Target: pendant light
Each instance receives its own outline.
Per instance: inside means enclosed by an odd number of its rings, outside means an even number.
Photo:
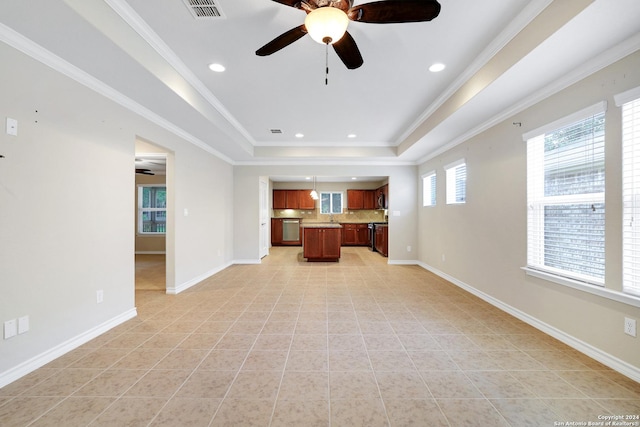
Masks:
[[[310,197],[311,196],[313,200],[318,200],[319,197],[317,192],[316,189],[316,178],[314,175],[313,180],[313,189],[310,193]]]

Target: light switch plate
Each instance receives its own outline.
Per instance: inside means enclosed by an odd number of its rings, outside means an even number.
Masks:
[[[29,316],[24,316],[19,318],[18,319],[17,331],[19,335],[27,332],[29,331]]]
[[[5,340],[13,337],[17,335],[17,326],[16,319],[10,319],[12,320],[5,321],[4,324],[4,338]]]
[[[7,116],[6,123],[6,133],[9,135],[17,136],[18,124],[17,120],[16,119],[8,118]]]

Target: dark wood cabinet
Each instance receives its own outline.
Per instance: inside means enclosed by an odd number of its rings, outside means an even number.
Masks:
[[[367,246],[370,244],[368,227],[366,223],[342,223],[343,228],[342,231],[342,246]]]
[[[286,209],[286,200],[287,202],[286,195],[287,195],[286,190],[273,190],[273,194],[272,205],[273,209]]]
[[[388,184],[386,184],[382,186],[375,190],[375,200],[376,208],[379,209],[388,209]]]
[[[341,235],[341,228],[314,228],[308,227],[304,229],[303,246],[303,257],[310,261],[338,261],[340,257]]]
[[[282,219],[272,218],[271,221],[271,245],[276,246],[282,245],[283,229],[283,224]]]
[[[300,246],[302,243],[301,236],[302,236],[298,218],[271,218],[271,242],[272,246]],[[297,239],[293,240],[291,235],[288,236],[288,240],[285,240],[286,235],[285,230],[285,221],[293,221],[297,221],[296,227],[300,232]]]
[[[363,209],[364,190],[351,190],[347,189],[347,209],[354,210]]]
[[[376,205],[375,190],[365,190],[363,194],[363,209],[371,210],[372,209],[376,209]]]
[[[315,209],[315,200],[312,199],[310,195],[310,190],[273,190],[273,199],[272,201],[273,209]]]
[[[375,249],[384,256],[387,257],[388,255],[388,228],[389,227],[385,226],[375,225]]]
[[[349,210],[372,209],[376,209],[376,190],[364,190],[352,189],[347,191],[347,207]]]
[[[298,190],[299,194],[299,209],[308,209],[310,210],[315,209],[315,202],[316,202],[311,196],[311,190]]]

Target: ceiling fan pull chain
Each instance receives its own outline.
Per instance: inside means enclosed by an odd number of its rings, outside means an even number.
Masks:
[[[329,71],[328,62],[328,49],[329,43],[328,41],[325,45],[325,85],[328,85],[328,75]]]

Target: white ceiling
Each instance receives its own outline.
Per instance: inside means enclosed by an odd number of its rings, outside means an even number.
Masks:
[[[182,0],[31,0],[0,2],[0,39],[42,60],[233,164],[306,164],[316,162],[336,164],[416,164],[472,136],[558,90],[640,48],[640,0],[440,0],[442,11],[432,22],[382,25],[352,22],[348,29],[362,52],[364,66],[349,71],[329,49],[329,83],[325,85],[325,48],[306,36],[271,56],[257,57],[254,51],[280,34],[303,23],[305,12],[270,0],[215,0],[225,17],[195,20]],[[434,62],[446,63],[446,69],[438,74],[426,70]],[[214,61],[226,66],[225,73],[213,73],[207,66]],[[282,134],[272,134],[270,129],[280,129]]]

